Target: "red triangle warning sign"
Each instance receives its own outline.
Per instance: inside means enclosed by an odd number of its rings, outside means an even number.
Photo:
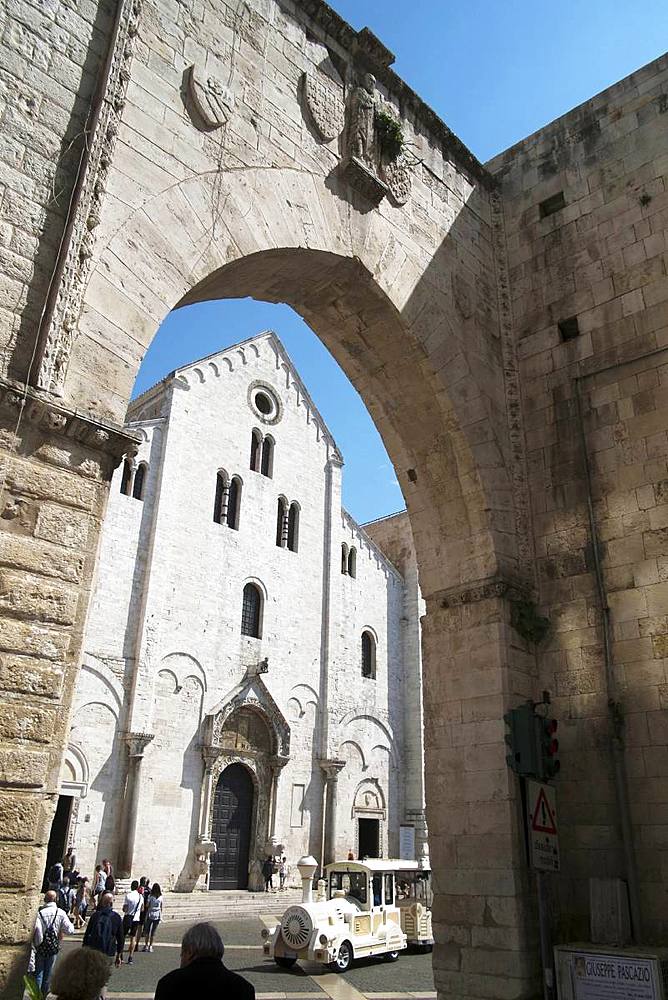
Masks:
[[[532,819],[532,831],[546,834],[557,835],[556,822],[546,795],[544,788],[541,787],[536,803]]]

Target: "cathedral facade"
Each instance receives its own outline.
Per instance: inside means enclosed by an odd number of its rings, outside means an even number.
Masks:
[[[392,856],[420,851],[425,841],[419,617],[420,599],[409,525],[402,513],[361,528],[341,507],[342,456],[278,338],[269,331],[171,374],[131,404],[126,429],[138,437],[138,453],[115,471],[104,530],[50,854],[54,857],[66,839],[76,844],[80,868],[88,873],[103,856],[115,860],[120,875],[149,873],[163,885],[178,890],[260,888],[260,864],[267,853],[285,853],[290,863],[309,852],[323,864],[348,855]]]

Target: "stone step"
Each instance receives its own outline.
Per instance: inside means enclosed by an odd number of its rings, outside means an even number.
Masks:
[[[288,889],[283,891],[270,892],[218,891],[188,893],[166,892],[164,896],[164,920],[176,921],[205,920],[219,920],[230,917],[256,916],[264,913],[280,915],[288,906],[300,902],[302,898],[302,889]],[[124,893],[116,893],[114,906],[120,913],[123,903]]]

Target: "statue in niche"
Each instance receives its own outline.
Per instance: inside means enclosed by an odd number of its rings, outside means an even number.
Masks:
[[[303,75],[302,94],[312,124],[320,139],[327,142],[341,136],[343,158],[339,170],[344,179],[373,203],[377,204],[388,194],[397,205],[404,205],[410,196],[411,177],[409,161],[405,155],[402,125],[393,107],[377,99],[376,80],[372,73],[366,71],[350,90],[345,101],[342,84],[338,85],[323,73],[308,72]]]
[[[364,162],[370,169],[375,170],[375,116],[376,110],[375,89],[376,81],[374,76],[370,73],[366,73],[362,78],[361,84],[354,88],[351,93],[348,109],[346,133],[346,148],[349,156]]]

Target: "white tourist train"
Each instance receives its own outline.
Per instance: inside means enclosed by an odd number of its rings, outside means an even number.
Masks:
[[[378,859],[338,862],[326,867],[326,879],[320,881],[317,896],[313,895],[312,880],[318,864],[313,857],[303,857],[298,864],[303,886],[303,903],[288,907],[274,927],[265,927],[262,932],[264,954],[283,967],[292,967],[297,960],[308,960],[321,963],[340,973],[346,972],[355,958],[376,956],[393,962],[409,944],[427,948],[432,947],[429,874],[418,862]]]

